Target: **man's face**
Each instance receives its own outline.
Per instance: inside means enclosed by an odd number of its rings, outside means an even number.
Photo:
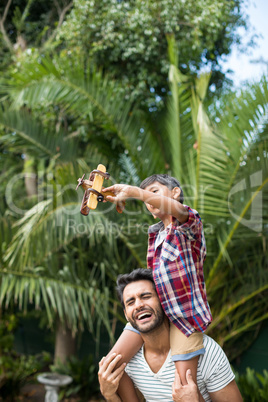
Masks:
[[[128,284],[125,288],[123,294],[123,298],[125,309],[125,315],[127,319],[133,327],[142,333],[147,333],[157,328],[164,322],[165,316],[160,304],[157,294],[151,281],[147,280],[141,280]]]

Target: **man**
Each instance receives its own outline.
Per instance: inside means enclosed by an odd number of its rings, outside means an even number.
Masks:
[[[192,388],[191,379],[188,372],[188,385],[182,386],[170,356],[169,327],[169,322],[162,309],[155,288],[151,270],[143,269],[137,269],[131,273],[119,276],[117,282],[117,289],[119,298],[123,306],[126,318],[135,330],[139,331],[145,344],[136,355],[130,361],[127,366],[123,363],[118,367],[121,356],[115,353],[104,358],[100,361],[99,378],[101,391],[108,402],[117,402],[121,400],[117,393],[120,388],[120,381],[125,371],[133,382],[136,388],[140,390],[147,401],[175,401],[194,402],[198,401],[197,393],[193,396],[197,388]],[[237,402],[242,402],[241,395],[234,380],[234,376],[226,356],[218,344],[209,337],[204,335],[205,354],[199,357],[197,376],[197,385],[205,401],[222,402],[228,401]],[[129,397],[126,402],[137,400],[129,379]]]

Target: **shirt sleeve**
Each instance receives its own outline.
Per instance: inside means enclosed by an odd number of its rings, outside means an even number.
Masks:
[[[178,226],[176,226],[176,230],[182,233],[191,241],[197,240],[201,235],[203,228],[202,222],[198,212],[192,209],[189,206],[185,205],[184,206],[188,211],[189,217],[188,215],[188,220],[184,223]]]
[[[127,323],[124,328],[123,330],[129,330],[138,334],[140,334],[140,332],[133,327],[130,323]]]

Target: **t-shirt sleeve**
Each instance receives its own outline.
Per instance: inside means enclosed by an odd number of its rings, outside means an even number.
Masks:
[[[130,323],[127,323],[124,328],[123,330],[129,330],[138,334],[140,334],[140,332],[133,327]]]
[[[209,348],[213,349],[213,361],[210,360],[207,366],[207,371],[205,375],[206,379],[205,381],[207,390],[209,393],[218,391],[222,389],[228,385],[235,377],[227,357],[222,348],[214,341],[208,343],[205,347],[206,347],[206,353],[209,354]]]

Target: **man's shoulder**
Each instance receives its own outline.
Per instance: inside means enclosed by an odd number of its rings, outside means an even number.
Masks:
[[[205,334],[203,334],[203,342],[205,347],[205,343],[208,344],[206,343],[216,342],[214,339],[209,336]]]
[[[204,347],[208,346],[211,347],[209,346],[213,346],[217,347],[216,346],[222,349],[221,347],[213,338],[206,334],[203,334],[203,341]]]
[[[205,354],[199,357],[197,375],[197,381],[201,379],[205,385],[207,392],[215,392],[220,390],[227,386],[235,377],[231,367],[228,359],[225,353],[221,347],[215,340],[208,336],[204,334],[203,337],[203,342],[205,349]],[[202,393],[202,390],[199,386],[199,388]]]
[[[208,358],[219,352],[225,353],[221,347],[214,339],[209,336],[205,334],[203,334],[203,341],[204,347],[206,350],[204,357],[205,356]],[[145,360],[143,350],[143,346],[132,358],[129,362],[127,366],[133,366],[137,364],[145,363]]]
[[[206,349],[206,353],[208,350],[210,353],[214,351],[213,350],[217,349],[221,349],[222,350],[221,346],[212,338],[209,336],[205,334],[203,334],[203,340],[204,348]]]
[[[224,364],[229,366],[230,365],[227,357],[221,346],[212,338],[207,335],[203,334],[203,342],[205,350],[205,354],[200,356],[198,365],[199,364],[201,371],[205,368],[211,371],[212,370],[213,372],[213,366],[215,369],[217,365],[220,366],[224,363]],[[212,364],[210,363],[215,362]]]

